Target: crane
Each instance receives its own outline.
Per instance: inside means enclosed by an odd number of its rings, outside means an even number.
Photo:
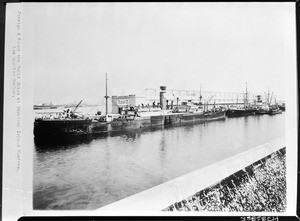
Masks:
[[[270,106],[272,101],[273,96],[273,92],[272,91],[271,97],[269,103]]]
[[[202,94],[201,93],[201,83],[200,86],[200,90],[199,101],[200,99],[199,104],[201,105]]]
[[[73,110],[73,113],[75,113],[75,112],[79,106],[82,102],[82,99]]]

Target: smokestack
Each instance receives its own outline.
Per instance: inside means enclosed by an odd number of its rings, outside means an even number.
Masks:
[[[257,101],[259,101],[260,103],[261,99],[261,95],[257,95]]]
[[[166,86],[160,86],[161,91],[160,92],[160,103],[162,110],[166,110],[166,98],[164,96],[166,92]]]

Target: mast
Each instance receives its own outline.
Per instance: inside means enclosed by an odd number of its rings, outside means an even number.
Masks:
[[[107,79],[108,81],[107,77],[107,73],[105,73],[105,76],[106,80],[105,78],[106,82],[106,95],[104,97],[106,100],[106,116],[108,113],[108,100],[109,96],[107,94]]]
[[[264,92],[265,96],[265,98],[268,104],[266,92]]]
[[[245,100],[245,104],[247,107],[248,101],[248,96],[247,98],[248,94],[247,87],[247,82],[245,82],[246,86],[246,90],[245,97],[246,95]]]
[[[199,100],[200,98],[199,106],[201,106],[201,101],[202,97],[201,92],[201,83],[200,85],[200,93]]]
[[[272,91],[271,97],[269,102],[270,106],[272,101],[273,96],[273,92]]]
[[[246,107],[246,103],[245,94],[243,90],[243,96],[244,108]]]
[[[268,105],[270,105],[270,99],[269,86],[268,88],[267,101]]]

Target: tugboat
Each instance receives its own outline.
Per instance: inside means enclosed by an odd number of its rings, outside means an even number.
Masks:
[[[282,110],[277,106],[279,105],[273,105],[275,106],[271,106],[268,112],[269,115],[274,115],[283,113],[282,112]]]
[[[272,115],[281,114],[283,110],[282,109],[282,108],[277,104],[276,99],[274,95],[274,103],[272,106],[271,103],[273,96],[273,92],[271,98],[270,103],[270,107],[268,113],[270,115]]]
[[[269,110],[268,114],[271,115],[281,114],[282,112],[283,111],[278,108],[273,108]]]
[[[277,104],[278,108],[283,111],[285,111],[285,104],[284,101],[281,105]],[[276,100],[275,98],[275,102],[276,104]]]
[[[285,105],[283,104],[278,106],[280,110],[285,111]]]

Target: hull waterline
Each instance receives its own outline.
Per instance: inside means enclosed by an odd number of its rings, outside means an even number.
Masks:
[[[144,128],[148,128],[167,125],[173,126],[177,126],[196,123],[203,123],[211,121],[220,120],[225,119],[225,111],[219,111],[221,112],[199,113],[189,113],[187,114],[183,113],[169,114],[153,116],[128,118],[116,119],[110,122],[101,122],[92,120],[84,119],[76,119],[54,120],[45,120],[41,119],[35,120],[34,127],[34,134],[35,138],[52,137],[65,137],[85,135],[100,134],[104,134],[108,132],[121,131],[125,131]]]

